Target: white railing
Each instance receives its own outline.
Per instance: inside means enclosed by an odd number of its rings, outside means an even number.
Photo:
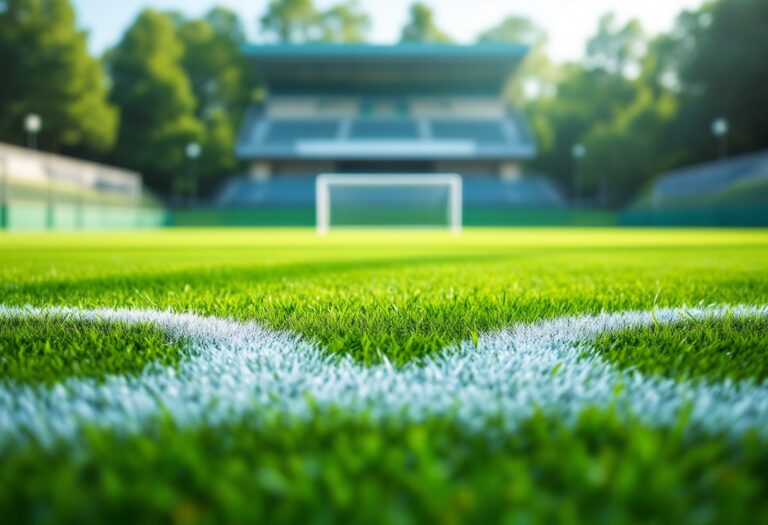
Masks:
[[[124,196],[126,201],[140,204],[142,196],[142,179],[139,173],[113,167],[54,154],[45,153],[7,144],[0,142],[0,190],[2,190],[2,202],[6,203],[10,201],[13,186],[47,187],[52,193],[63,191],[77,192],[87,190],[99,193]]]

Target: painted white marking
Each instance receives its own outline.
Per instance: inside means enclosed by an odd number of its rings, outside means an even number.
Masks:
[[[687,431],[739,436],[752,428],[768,439],[768,382],[739,382],[677,381],[618,369],[593,351],[584,359],[585,346],[575,347],[603,332],[653,323],[650,312],[633,312],[562,318],[522,325],[481,336],[477,348],[467,341],[423,362],[396,367],[387,362],[366,368],[347,357],[332,356],[292,335],[264,329],[257,324],[168,312],[128,310],[45,308],[46,315],[66,315],[81,319],[156,323],[172,337],[187,337],[191,350],[176,370],[149,364],[139,376],[114,375],[101,380],[70,378],[52,387],[20,384],[8,379],[0,381],[0,444],[35,440],[47,445],[58,439],[76,440],[85,424],[134,433],[148,427],[161,412],[167,413],[180,425],[211,425],[245,416],[255,421],[269,410],[308,420],[334,407],[352,414],[366,412],[374,419],[393,418],[408,422],[439,415],[456,418],[465,428],[483,432],[489,417],[501,417],[505,431],[512,431],[537,409],[571,424],[585,408],[614,406],[620,417],[633,417],[653,426],[675,425],[684,407],[690,409]],[[655,312],[656,321],[666,323],[685,317],[768,315],[768,307],[743,306],[667,309]],[[0,306],[0,316],[39,316],[44,310]]]

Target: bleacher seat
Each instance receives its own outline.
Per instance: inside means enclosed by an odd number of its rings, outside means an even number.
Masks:
[[[410,119],[357,119],[352,124],[350,135],[350,140],[405,140],[418,138],[418,128],[416,122]]]
[[[469,140],[474,141],[480,144],[499,144],[507,142],[508,140],[500,123],[498,120],[456,120],[435,120],[431,122],[432,134],[434,138],[442,140]]]
[[[287,120],[273,120],[268,123],[268,130],[264,142],[275,144],[292,144],[298,140],[315,139],[335,139],[338,133],[339,122],[336,120],[285,119]]]
[[[654,189],[657,198],[681,196],[698,195],[717,192],[734,183],[762,177],[768,178],[768,151],[759,152],[701,165],[692,166],[660,174],[654,185]]]

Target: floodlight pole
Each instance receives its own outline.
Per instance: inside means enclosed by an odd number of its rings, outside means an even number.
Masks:
[[[711,131],[718,141],[718,156],[721,161],[727,157],[729,126],[729,121],[725,118],[721,117],[714,120],[711,125]]]
[[[316,178],[316,224],[317,234],[321,236],[327,235],[329,231],[330,217],[330,199],[329,188],[325,181],[326,177],[321,175]]]
[[[135,194],[134,196],[136,212],[136,226],[141,228],[142,224],[143,198],[143,175],[139,173],[135,186],[134,190]]]
[[[9,229],[9,204],[10,200],[9,196],[8,165],[8,160],[4,157],[0,157],[0,229]]]
[[[449,219],[451,222],[451,233],[458,236],[462,230],[462,203],[463,199],[462,192],[462,182],[460,178],[456,178],[450,181],[453,191],[450,192],[449,198],[450,200],[448,208]]]
[[[201,155],[201,146],[195,142],[190,142],[185,149],[185,153],[188,160],[188,177],[187,200],[187,206],[191,207],[197,196],[197,189],[195,168],[196,160]]]
[[[45,164],[45,170],[47,174],[48,184],[48,190],[46,212],[46,221],[48,229],[53,230],[55,225],[54,195],[54,171],[50,164],[46,161]]]
[[[580,143],[576,143],[572,148],[571,152],[573,159],[573,207],[577,207],[579,203],[581,161],[584,157],[586,153],[586,149],[584,145]]]
[[[24,120],[24,128],[27,133],[27,145],[29,149],[37,150],[37,136],[42,128],[42,119],[37,113],[29,113]]]
[[[27,133],[27,145],[29,149],[37,150],[37,137],[42,128],[43,123],[41,117],[35,113],[28,113],[24,120],[24,128]],[[54,229],[54,208],[53,185],[53,170],[46,164],[46,170],[48,177],[48,189],[46,213],[46,222],[49,229]]]
[[[658,187],[658,178],[654,176],[651,186],[651,207],[654,212],[660,209],[661,205],[661,198]]]

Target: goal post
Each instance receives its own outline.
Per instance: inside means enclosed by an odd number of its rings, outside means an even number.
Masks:
[[[460,233],[462,225],[462,180],[460,175],[454,174],[345,174],[328,173],[318,175],[316,179],[316,228],[319,235],[327,234],[332,226],[345,227],[364,227],[368,226],[385,227],[447,227],[454,234]],[[347,204],[352,201],[358,211],[357,222],[353,220],[344,225],[334,224],[334,205],[339,206],[345,191]],[[408,211],[395,212],[393,220],[378,216],[374,225],[370,219],[384,208],[388,208],[391,215],[399,200],[406,204],[415,217],[414,223],[407,222]],[[427,200],[446,209],[439,211],[439,223],[424,221],[427,215],[434,219],[435,213],[426,214]]]

